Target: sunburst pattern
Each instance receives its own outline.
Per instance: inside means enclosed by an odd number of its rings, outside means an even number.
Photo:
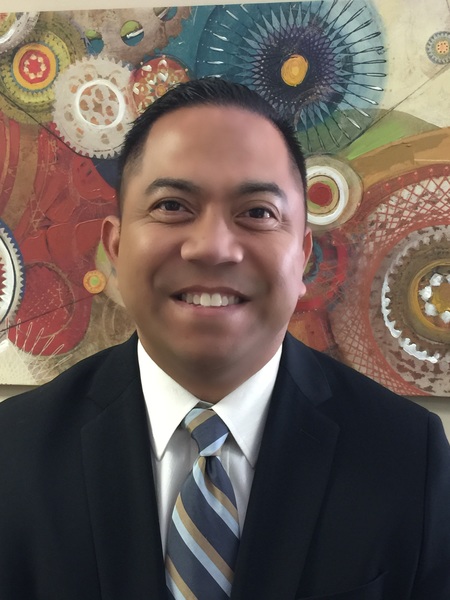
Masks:
[[[293,122],[308,153],[320,151],[334,151],[344,146],[361,134],[370,124],[383,91],[382,82],[385,75],[385,63],[382,31],[377,14],[368,3],[361,0],[351,0],[344,4],[334,0],[330,2],[306,2],[259,5],[221,6],[215,8],[210,15],[200,39],[197,56],[197,71],[199,76],[219,76],[248,85],[259,92],[286,118]]]

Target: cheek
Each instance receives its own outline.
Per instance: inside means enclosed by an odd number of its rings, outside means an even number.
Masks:
[[[304,272],[303,266],[301,260],[298,259],[291,264],[291,268],[287,270],[285,274],[283,291],[282,292],[283,296],[282,301],[283,301],[290,318],[296,308],[298,301],[306,294],[306,287],[303,276]]]
[[[292,294],[301,293],[303,286],[302,279],[305,266],[303,248],[296,245],[292,245],[294,246],[281,248],[277,254],[278,259],[273,262],[273,271],[276,275],[278,285],[287,292]]]

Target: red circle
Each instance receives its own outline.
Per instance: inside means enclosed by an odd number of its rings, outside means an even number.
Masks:
[[[317,182],[312,184],[308,191],[308,196],[310,201],[315,204],[321,207],[325,207],[330,205],[333,200],[333,195],[330,186],[321,182]]]
[[[34,49],[25,52],[20,61],[19,68],[20,74],[24,80],[25,80],[30,84],[34,84],[39,83],[47,78],[51,67],[49,58],[44,53]]]

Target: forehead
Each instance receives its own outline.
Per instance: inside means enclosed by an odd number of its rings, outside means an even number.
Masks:
[[[202,105],[177,109],[160,117],[151,127],[140,155],[128,171],[127,178],[130,184],[134,178],[171,175],[175,172],[184,177],[199,177],[220,182],[227,171],[229,177],[240,178],[265,175],[287,181],[295,180],[295,186],[302,188],[301,176],[290,154],[284,137],[275,125],[265,117],[242,108],[231,106]],[[198,172],[199,165],[203,165],[203,173]]]
[[[155,143],[160,143],[162,138],[169,141],[199,146],[203,143],[214,141],[214,147],[226,147],[226,143],[231,143],[235,146],[245,146],[249,148],[254,144],[258,146],[263,140],[268,145],[275,145],[287,152],[285,142],[277,128],[267,119],[260,115],[244,109],[232,106],[225,106],[205,105],[182,108],[165,115],[155,122],[147,137],[146,149],[150,147]]]

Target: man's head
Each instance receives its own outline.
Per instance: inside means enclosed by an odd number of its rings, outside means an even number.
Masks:
[[[204,105],[240,108],[258,114],[273,123],[283,137],[293,163],[293,167],[297,170],[303,184],[304,193],[306,199],[306,173],[305,160],[293,127],[290,123],[279,117],[275,109],[255,92],[244,86],[218,78],[206,78],[190,81],[176,86],[148,107],[146,111],[138,117],[127,136],[120,155],[118,165],[118,183],[116,189],[120,212],[122,207],[127,178],[140,164],[144,147],[149,133],[154,123],[163,116],[178,109]]]
[[[156,363],[184,387],[200,398],[214,402],[230,392],[261,368],[274,354],[281,343],[297,301],[306,292],[302,277],[311,249],[311,233],[305,226],[304,183],[293,160],[293,152],[279,126],[260,111],[236,101],[224,103],[201,100],[161,112],[159,104],[170,103],[170,97],[157,102],[138,121],[127,141],[121,218],[108,217],[102,230],[104,246],[116,269],[120,291],[126,307],[134,319],[143,346]],[[232,89],[236,97],[254,94],[221,81],[208,81],[189,88],[195,101],[194,89]],[[159,115],[157,119],[151,117],[155,110]]]

